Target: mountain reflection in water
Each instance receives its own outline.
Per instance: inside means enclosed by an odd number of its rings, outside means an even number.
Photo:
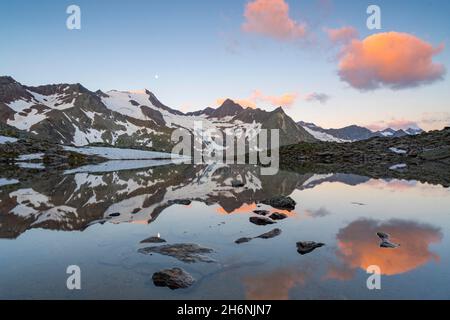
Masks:
[[[449,191],[441,186],[394,179],[375,179],[353,174],[333,173],[304,173],[281,171],[273,176],[262,176],[258,166],[219,165],[199,166],[181,164],[108,172],[55,172],[39,171],[15,178],[17,183],[0,186],[0,240],[0,252],[5,259],[0,263],[1,298],[27,297],[78,298],[159,298],[290,299],[315,298],[450,298],[450,287],[438,279],[450,276],[447,234],[449,229],[448,214],[445,209],[450,207]],[[156,254],[144,256],[137,251],[144,246],[139,241],[159,233],[170,243],[196,243],[214,250],[215,263],[187,265],[173,258]],[[65,273],[55,276],[55,268],[73,259],[67,251],[75,247],[77,259],[84,269],[92,283],[81,293],[67,293],[63,287]],[[173,291],[155,287],[150,280],[153,272],[178,265],[189,272],[198,280],[191,288]],[[248,221],[257,209],[286,214],[287,218],[271,226],[255,226]],[[365,289],[366,267],[377,264],[381,269],[383,290],[376,292]],[[276,209],[260,203],[276,196],[290,196],[298,203],[293,211]],[[235,244],[235,239],[255,236],[271,230],[275,226],[283,231],[278,237],[271,239],[254,239],[251,243]],[[297,241],[318,241],[327,245],[303,256],[296,252]],[[378,231],[388,233],[400,247],[395,249],[379,248]],[[22,275],[34,265],[46,276],[31,283]],[[436,285],[436,289],[424,296],[420,286],[425,282]],[[113,276],[117,284],[106,284],[99,274]],[[119,291],[110,290],[124,280],[131,285]],[[243,181],[244,187],[231,187],[234,180]],[[58,254],[45,249],[59,247]],[[21,250],[29,252],[28,256],[20,255]],[[46,251],[45,257],[37,253]],[[95,285],[97,290],[87,290]],[[14,272],[10,264],[17,266]],[[11,292],[15,282],[16,290]]]

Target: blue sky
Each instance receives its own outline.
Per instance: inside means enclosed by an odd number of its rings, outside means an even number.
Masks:
[[[338,127],[354,123],[373,126],[405,122],[417,123],[427,129],[442,127],[450,123],[450,83],[446,72],[441,80],[396,90],[385,87],[373,90],[361,90],[342,80],[338,74],[340,48],[331,42],[324,29],[350,26],[358,31],[361,40],[374,34],[391,31],[408,33],[433,46],[444,44],[444,50],[433,57],[433,62],[450,68],[449,44],[450,40],[450,2],[445,0],[427,1],[285,0],[289,7],[289,18],[296,23],[307,25],[307,34],[303,39],[281,40],[262,33],[244,31],[246,5],[251,1],[178,0],[80,1],[0,1],[0,35],[2,42],[0,53],[0,74],[10,75],[23,84],[34,85],[53,83],[80,83],[92,90],[127,90],[147,88],[155,93],[167,105],[187,111],[216,105],[216,101],[227,97],[244,100],[254,99],[256,90],[262,98],[254,101],[259,108],[274,109],[273,100],[286,94],[295,95],[295,101],[284,109],[296,120],[310,121],[326,127]],[[382,30],[368,30],[366,26],[366,9],[369,4],[378,4],[382,11]],[[81,9],[81,30],[67,30],[66,25],[66,7],[76,3]],[[326,103],[307,101],[306,97],[313,93],[321,93],[330,97]]]

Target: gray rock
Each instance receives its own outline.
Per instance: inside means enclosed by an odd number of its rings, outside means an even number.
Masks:
[[[270,239],[275,237],[281,234],[282,230],[277,228],[253,238],[249,237],[244,237],[239,239],[235,241],[236,244],[240,244],[249,242],[254,239],[258,238],[263,239]]]
[[[273,213],[268,217],[274,220],[282,220],[287,218],[288,217],[287,215],[283,213],[282,213],[277,212]]]
[[[380,247],[383,248],[396,248],[400,246],[399,244],[394,243],[389,240],[390,236],[387,234],[383,232],[377,232],[377,236],[381,239]]]
[[[254,238],[244,237],[242,238],[240,238],[235,241],[236,244],[240,244],[249,242]]]
[[[168,287],[173,290],[183,288],[187,288],[193,284],[196,280],[188,273],[180,268],[174,268],[162,270],[153,274],[152,279],[155,285],[159,287]]]
[[[260,235],[255,238],[259,238],[264,239],[270,239],[279,236],[281,234],[282,230],[277,228],[270,231]]]
[[[263,204],[269,205],[274,208],[286,210],[294,210],[296,205],[296,203],[292,198],[283,196],[276,196],[276,197],[266,200],[262,201]]]
[[[264,216],[268,215],[270,212],[267,210],[254,210],[253,212],[256,214]]]
[[[250,217],[249,220],[250,222],[255,224],[258,225],[267,225],[276,223],[272,220],[265,217],[261,217],[257,216],[259,217]]]
[[[202,247],[196,244],[174,244],[172,245],[168,245],[156,246],[144,248],[139,249],[138,252],[145,254],[159,253],[163,255],[170,256],[179,260],[186,263],[204,262],[211,263],[216,261],[211,258],[203,254],[213,253],[213,249]]]
[[[302,242],[297,242],[297,251],[302,255],[303,255],[307,254],[313,251],[317,248],[319,248],[325,245],[324,243],[319,243],[312,241],[304,241]]]
[[[167,241],[161,238],[156,236],[152,236],[152,237],[147,238],[141,241],[140,243],[164,243]]]

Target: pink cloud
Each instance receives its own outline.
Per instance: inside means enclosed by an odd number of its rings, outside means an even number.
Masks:
[[[306,33],[306,25],[303,23],[296,22],[289,17],[289,5],[283,0],[255,0],[247,3],[244,14],[245,20],[241,28],[246,32],[262,34],[279,40],[291,40],[305,37]]]
[[[385,87],[393,89],[399,89],[417,86],[432,83],[443,78],[446,71],[444,66],[433,62],[432,58],[443,50],[444,46],[435,47],[415,36],[406,33],[392,32],[374,34],[361,41],[354,39],[344,48],[339,63],[339,69],[338,73],[342,80],[348,83],[353,87],[362,90],[370,90]]]
[[[328,28],[324,29],[327,34],[329,39],[335,44],[344,44],[349,42],[354,39],[358,38],[359,34],[356,28],[350,26],[346,26],[341,28],[336,29],[332,29]]]
[[[256,102],[268,103],[272,106],[280,106],[291,107],[295,102],[298,96],[298,94],[294,93],[286,93],[279,96],[268,96],[264,95],[261,91],[255,90],[252,95],[250,99]]]

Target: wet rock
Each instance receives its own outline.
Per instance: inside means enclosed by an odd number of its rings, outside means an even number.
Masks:
[[[274,208],[285,210],[293,210],[295,209],[296,203],[292,198],[283,196],[276,196],[276,197],[266,200],[262,201],[263,204],[269,205]]]
[[[303,255],[307,254],[313,251],[317,248],[319,248],[325,245],[324,243],[319,243],[312,241],[305,241],[301,242],[297,242],[297,252]]]
[[[261,217],[257,216],[259,217],[250,217],[249,220],[252,223],[258,225],[266,225],[272,224],[276,223],[272,220],[265,217]]]
[[[180,268],[174,268],[162,270],[153,274],[152,279],[155,285],[159,287],[168,287],[173,290],[183,288],[187,288],[193,284],[196,280],[188,273]]]
[[[264,216],[268,215],[270,212],[267,210],[254,210],[253,212],[256,214]]]
[[[242,238],[240,238],[235,241],[236,244],[240,244],[249,242],[254,238],[244,237]]]
[[[151,237],[150,237],[141,241],[140,243],[164,243],[167,241],[157,236],[153,236]]]
[[[275,212],[276,213],[272,213],[269,217],[270,218],[273,220],[282,220],[287,218],[288,217],[287,215],[283,213]]]
[[[282,230],[277,228],[270,231],[260,235],[255,238],[259,238],[264,239],[270,239],[279,236],[281,234]]]
[[[400,246],[399,244],[394,243],[389,240],[390,236],[387,234],[383,232],[377,232],[377,236],[381,239],[380,247],[383,248],[396,248]]]
[[[233,180],[231,183],[232,187],[236,187],[235,188],[239,187],[243,187],[246,185],[241,181],[237,180]]]
[[[168,245],[156,246],[144,248],[139,249],[138,252],[145,254],[159,253],[163,255],[170,256],[179,260],[186,263],[205,262],[209,263],[216,262],[211,258],[203,254],[213,253],[213,249],[202,247],[196,244],[174,244],[172,245]]]
[[[249,237],[244,237],[239,239],[235,241],[236,244],[240,244],[249,242],[254,239],[258,238],[263,239],[270,239],[275,237],[281,234],[282,230],[277,228],[253,238]]]

